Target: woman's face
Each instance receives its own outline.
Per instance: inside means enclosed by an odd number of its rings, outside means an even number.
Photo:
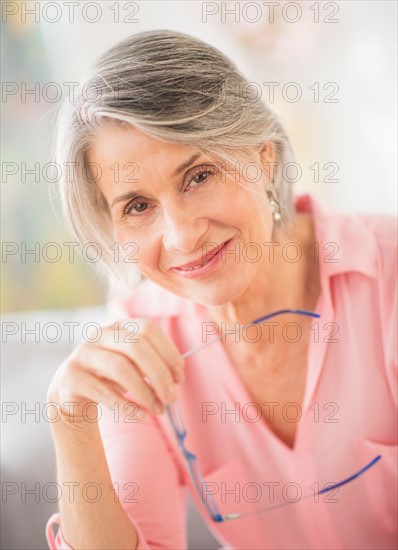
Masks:
[[[227,174],[221,172],[221,162],[196,153],[190,146],[159,141],[132,127],[117,129],[105,129],[99,134],[88,160],[101,166],[97,183],[109,206],[115,238],[129,261],[145,276],[169,291],[204,305],[222,305],[236,299],[256,280],[264,266],[262,261],[253,261],[253,251],[271,241],[272,229],[272,217],[267,202],[264,186],[269,176],[266,163],[274,160],[272,147],[265,148],[254,160],[257,166],[247,164],[243,172],[246,178],[240,177],[236,166],[228,166]],[[195,269],[181,267],[193,262]],[[249,250],[248,243],[255,243],[255,247]]]

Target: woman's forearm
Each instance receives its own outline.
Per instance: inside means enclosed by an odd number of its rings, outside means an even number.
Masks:
[[[112,483],[99,431],[97,424],[75,423],[61,420],[51,425],[56,450],[57,464],[57,479],[62,491],[59,506],[62,522],[62,532],[65,539],[74,549],[108,549],[125,549],[134,550],[137,545],[137,535],[134,527],[116,496]]]

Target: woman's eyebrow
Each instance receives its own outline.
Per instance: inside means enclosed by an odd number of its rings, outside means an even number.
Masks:
[[[144,195],[146,190],[142,190],[138,189],[138,190],[128,192],[121,195],[117,197],[113,200],[111,204],[111,208],[119,202],[127,200],[139,195]]]
[[[111,204],[111,208],[119,202],[127,200],[135,196],[140,195],[145,195],[145,190],[140,189],[132,191],[123,194],[113,199]],[[196,153],[193,155],[174,170],[173,177],[177,175],[182,171],[187,168],[201,156],[201,153]]]
[[[179,174],[182,171],[187,168],[196,160],[201,156],[201,153],[198,152],[193,155],[187,160],[174,170],[173,176],[175,176]]]

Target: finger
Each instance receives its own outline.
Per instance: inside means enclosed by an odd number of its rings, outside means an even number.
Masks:
[[[128,417],[129,420],[124,420],[135,422],[135,420],[131,420],[131,418],[138,418],[139,420],[147,418],[149,413],[147,409],[137,402],[131,400],[127,397],[128,393],[124,388],[114,381],[101,377],[100,378],[101,380],[105,380],[107,385],[109,385],[120,398],[118,401],[111,402],[113,403],[103,403],[110,409],[114,410],[114,417],[118,419],[120,415],[124,418]]]
[[[177,396],[176,394],[175,381],[172,372],[171,365],[167,364],[159,352],[159,344],[154,344],[150,343],[147,337],[149,331],[146,326],[146,333],[141,332],[134,335],[136,341],[132,342],[125,338],[121,338],[116,342],[114,338],[113,330],[104,330],[99,341],[96,346],[100,345],[107,349],[112,349],[118,353],[123,355],[130,359],[141,373],[143,377],[149,378],[151,382],[151,386],[155,391],[159,399],[165,404],[169,404],[175,400]],[[124,334],[128,335],[127,331],[125,332],[121,329],[119,335],[123,337]]]
[[[112,347],[114,350],[113,344],[118,344],[117,349],[129,355],[131,348],[131,344],[139,344],[142,337],[146,338],[171,371],[175,382],[179,383],[184,381],[184,368],[185,362],[177,348],[159,324],[145,319],[136,318],[130,321],[120,321],[115,323],[111,326],[105,327],[101,334],[101,337],[98,343],[106,347]]]
[[[159,354],[165,363],[170,367],[171,367],[174,378],[177,383],[183,382],[185,379],[185,373],[184,371],[185,361],[181,356],[180,352],[177,348],[172,340],[165,333],[162,328],[158,323],[151,323],[145,325],[142,330],[143,337],[146,337],[152,346]]]
[[[105,379],[99,379],[98,377],[74,364],[66,373],[63,380],[64,385],[59,391],[59,397],[56,402],[61,412],[63,419],[72,422],[88,421],[92,423],[98,421],[99,415],[97,404],[102,404],[110,408],[114,411],[123,411],[132,404],[123,397],[121,393],[116,390],[116,385]],[[146,411],[136,405],[136,422],[144,419],[147,415]]]
[[[81,345],[76,353],[75,361],[94,373],[102,376],[116,383],[123,389],[123,393],[131,392],[135,399],[145,408],[154,414],[161,414],[163,411],[163,407],[156,394],[152,388],[143,380],[142,376],[130,359],[124,355],[111,350],[99,347],[97,345],[85,343]]]

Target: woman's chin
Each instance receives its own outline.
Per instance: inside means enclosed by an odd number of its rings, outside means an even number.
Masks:
[[[238,299],[243,294],[244,290],[243,286],[238,287],[234,286],[233,288],[226,288],[224,284],[221,288],[208,288],[200,289],[196,292],[187,297],[197,303],[206,307],[215,306],[222,306]]]
[[[216,281],[199,282],[199,280],[193,281],[182,281],[177,284],[174,280],[171,285],[169,281],[158,278],[150,277],[147,273],[146,277],[152,280],[155,284],[176,295],[187,299],[206,307],[217,306],[222,306],[226,304],[239,299],[245,291],[248,285],[246,278],[240,277],[240,280],[227,281],[227,277],[223,277]]]

